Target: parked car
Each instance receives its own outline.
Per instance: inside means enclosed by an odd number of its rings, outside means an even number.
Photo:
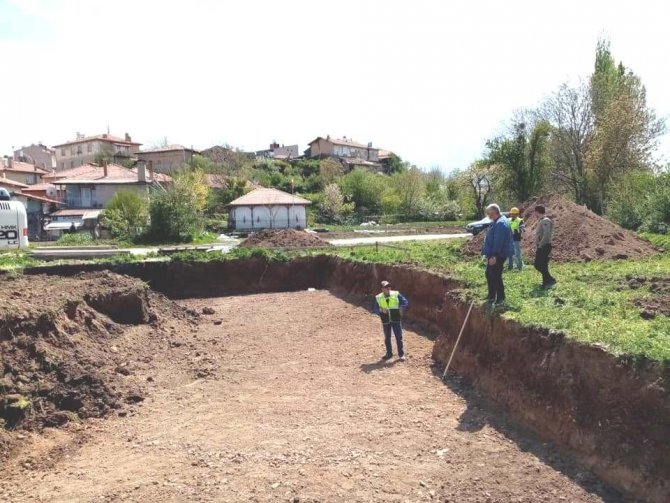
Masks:
[[[465,230],[470,233],[474,236],[487,229],[491,224],[492,222],[486,215],[483,219],[476,221],[470,223],[466,225]],[[509,219],[509,212],[503,212],[503,215]]]

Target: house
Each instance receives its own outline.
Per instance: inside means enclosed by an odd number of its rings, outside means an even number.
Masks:
[[[29,163],[49,172],[57,167],[56,160],[55,150],[46,146],[41,143],[26,146],[14,151],[14,160]]]
[[[300,157],[299,146],[297,145],[287,145],[289,146],[282,145],[280,146],[276,141],[270,144],[269,149],[265,150],[256,151],[254,155],[258,158],[271,158],[281,160],[291,160]]]
[[[0,177],[0,188],[6,189],[9,193],[18,192],[27,187],[28,185],[13,180],[5,177]]]
[[[40,168],[33,164],[27,162],[17,161],[10,157],[3,159],[3,162],[0,166],[0,177],[24,184],[29,185],[40,183],[42,176],[49,173],[47,170]]]
[[[54,146],[56,157],[56,170],[64,170],[95,162],[103,155],[116,163],[126,160],[134,160],[142,143],[134,142],[128,133],[122,138],[107,134],[102,134],[94,136],[86,136],[78,132],[76,138],[77,139]]]
[[[337,139],[328,137],[318,137],[309,143],[309,147],[305,153],[307,157],[319,159],[329,157],[336,157],[342,159],[357,159],[374,163],[378,163],[379,159],[379,149],[372,147],[372,142],[366,145],[358,143],[345,137],[341,139]]]
[[[57,210],[63,203],[53,198],[47,197],[34,193],[28,192],[28,187],[20,192],[14,192],[13,198],[23,203],[27,213],[28,225],[28,230],[30,239],[41,239],[44,237],[43,230],[43,226],[48,215]]]
[[[307,223],[306,208],[311,202],[300,197],[273,188],[258,188],[241,197],[234,200],[229,204],[229,227],[233,230],[256,230],[270,228],[292,228],[301,229],[306,227]]]
[[[115,164],[109,164],[101,166],[94,164],[89,164],[44,176],[44,180],[57,186],[61,193],[61,198],[69,208],[103,208],[119,189],[132,190],[143,195],[147,195],[150,186],[154,184],[171,183],[171,179],[168,175],[148,172],[144,163],[139,163],[136,168],[131,169]]]
[[[153,169],[156,173],[172,174],[185,166],[190,164],[194,155],[200,152],[180,145],[175,144],[157,148],[142,150],[137,153],[138,160],[146,162],[148,168]]]
[[[61,209],[51,214],[43,226],[47,239],[56,240],[64,233],[69,231],[74,228],[74,230],[87,230],[93,233],[99,225],[100,217],[102,213],[102,209],[80,209]]]

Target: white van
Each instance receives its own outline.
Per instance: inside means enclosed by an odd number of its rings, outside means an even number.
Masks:
[[[10,249],[27,248],[29,244],[28,237],[28,222],[26,210],[23,204],[18,201],[11,201],[10,196],[6,189],[0,188],[0,252],[4,249]]]

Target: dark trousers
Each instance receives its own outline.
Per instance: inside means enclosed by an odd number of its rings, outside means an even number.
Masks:
[[[556,282],[549,272],[549,267],[548,267],[550,255],[552,248],[550,244],[537,249],[536,254],[534,266],[537,271],[541,273],[542,277],[542,285],[547,286],[552,284]]]
[[[489,265],[487,260],[486,272],[486,276],[488,287],[488,299],[494,301],[500,302],[505,300],[505,291],[503,281],[503,272],[505,261],[502,257],[497,257],[495,265]]]
[[[391,333],[393,331],[396,341],[398,352],[398,356],[400,357],[404,356],[404,352],[401,322],[393,322],[389,323],[384,323],[383,325],[384,339],[387,357],[393,354],[392,348]]]

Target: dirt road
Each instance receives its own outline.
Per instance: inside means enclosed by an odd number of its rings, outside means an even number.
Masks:
[[[138,367],[130,378],[148,382],[150,393],[146,401],[126,414],[27,436],[25,451],[0,473],[0,501],[24,502],[199,501],[343,501],[580,502],[621,501],[547,446],[506,424],[500,415],[489,411],[475,394],[459,384],[444,385],[431,369],[431,340],[407,330],[408,361],[381,365],[377,359],[383,352],[379,321],[367,312],[323,291],[185,301],[192,308],[212,307],[216,314],[202,318],[198,331],[181,334],[186,343],[150,367]]]

